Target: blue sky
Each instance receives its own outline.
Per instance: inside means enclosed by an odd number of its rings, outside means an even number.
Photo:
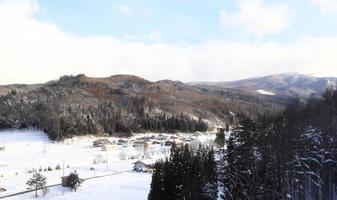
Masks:
[[[135,0],[123,1],[99,0],[93,4],[92,1],[84,0],[79,4],[72,0],[49,1],[45,0],[38,1],[43,11],[37,14],[38,18],[42,20],[46,20],[57,24],[67,31],[78,34],[85,35],[107,35],[123,39],[139,39],[146,40],[146,37],[152,33],[159,33],[163,42],[198,42],[209,39],[220,37],[224,34],[219,26],[220,7],[228,7],[232,6],[233,2],[208,1],[194,1],[190,0],[176,1],[139,1]]]
[[[244,34],[241,29],[234,29],[222,26],[219,21],[221,15],[221,11],[235,12],[239,9],[237,0],[172,0],[168,1],[148,0],[96,0],[98,1],[86,0],[79,1],[73,0],[59,0],[55,1],[45,0],[38,0],[41,10],[36,15],[40,20],[54,23],[61,27],[63,30],[80,35],[99,35],[110,36],[125,40],[152,42],[160,41],[170,43],[182,42],[199,43],[208,40],[226,39],[235,40],[247,40],[256,41],[257,39],[253,34]],[[337,26],[335,26],[337,17],[337,12],[323,13],[320,7],[311,3],[307,0],[269,0],[264,3],[269,6],[278,3],[288,5],[289,12],[293,15],[291,24],[283,30],[276,34],[267,35],[263,38],[259,38],[258,41],[266,41],[271,40],[281,42],[290,42],[304,35],[309,36],[333,36],[337,34]]]
[[[58,78],[63,75],[84,73],[89,76],[102,77],[117,74],[131,74],[140,76],[152,81],[167,79],[186,81],[225,81],[279,73],[296,72],[318,76],[337,76],[337,25],[337,0],[172,0],[168,1],[148,0],[56,0],[0,0],[0,56],[0,84],[19,83],[32,83],[43,82]]]

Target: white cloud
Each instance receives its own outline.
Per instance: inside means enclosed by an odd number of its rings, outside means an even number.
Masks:
[[[37,2],[34,0],[0,0],[0,11],[2,14],[6,14],[10,15],[12,14],[24,16],[27,15],[31,15],[38,11],[39,10],[39,6]]]
[[[318,6],[320,8],[323,13],[336,12],[337,10],[337,1],[335,0],[310,0],[310,3],[314,6]]]
[[[134,74],[151,80],[166,79],[172,79],[186,81],[205,81],[230,80],[254,76],[294,71],[319,75],[337,76],[337,58],[335,54],[337,50],[337,38],[313,38],[307,37],[290,44],[266,43],[257,44],[253,43],[221,41],[210,41],[199,44],[168,44],[160,43],[148,44],[140,42],[128,42],[109,37],[84,37],[67,33],[52,24],[36,20],[33,15],[37,10],[34,1],[22,1],[14,5],[9,6],[0,1],[0,84],[15,83],[31,83],[42,82],[57,78],[65,74],[73,74],[84,73],[90,76],[107,76],[120,73]]]
[[[128,5],[115,5],[114,7],[116,11],[117,11],[123,14],[131,14],[132,12],[132,8]]]
[[[276,34],[288,27],[292,20],[292,15],[287,5],[285,4],[273,4],[269,5],[265,4],[262,0],[238,0],[239,9],[237,12],[229,13],[225,11],[221,11],[220,21],[221,25],[225,28],[233,28],[231,27],[242,29],[246,32],[253,34],[259,37],[266,35],[271,35]]]

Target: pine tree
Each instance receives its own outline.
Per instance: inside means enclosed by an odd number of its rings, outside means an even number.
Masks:
[[[163,162],[156,162],[154,168],[154,172],[152,176],[151,187],[148,199],[151,200],[161,199],[165,199],[165,197],[161,194],[163,194],[166,188],[164,187],[163,178]]]
[[[225,142],[225,135],[224,130],[222,127],[217,134],[216,132],[216,136],[215,143],[216,144],[218,148],[224,148]]]
[[[210,200],[217,199],[217,197],[218,189],[217,191],[218,185],[218,181],[217,176],[218,176],[217,172],[216,163],[214,159],[214,152],[211,148],[206,154],[204,158],[205,159],[204,164],[204,168],[203,166],[204,172],[204,177],[202,193],[202,199],[206,200]]]
[[[35,197],[39,196],[37,194],[37,190],[41,189],[45,189],[46,187],[46,182],[47,184],[46,177],[41,174],[37,172],[33,174],[33,177],[28,180],[26,184],[35,189]]]
[[[76,193],[77,188],[80,186],[82,181],[81,180],[79,177],[79,176],[76,171],[72,172],[68,175],[67,181],[67,185],[72,188],[72,191],[73,189]]]

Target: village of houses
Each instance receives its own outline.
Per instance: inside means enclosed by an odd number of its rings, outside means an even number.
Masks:
[[[173,143],[178,145],[189,144],[190,148],[195,148],[201,143],[205,145],[213,145],[215,137],[214,133],[168,134],[136,134],[132,137],[128,138],[102,137],[87,136],[71,138],[59,143],[55,143],[50,141],[45,134],[37,130],[28,130],[24,131],[14,130],[0,132],[0,198],[5,197],[8,199],[34,198],[33,192],[15,195],[17,193],[25,192],[30,190],[26,183],[34,172],[39,172],[47,178],[47,185],[50,186],[48,194],[42,198],[65,199],[85,199],[91,195],[102,195],[101,199],[105,199],[114,189],[116,196],[112,199],[146,199],[150,187],[152,167],[156,161],[163,159],[169,156],[171,147]],[[79,174],[80,178],[84,181],[77,192],[72,192],[63,184],[70,173],[75,171]],[[100,193],[96,194],[98,188]]]

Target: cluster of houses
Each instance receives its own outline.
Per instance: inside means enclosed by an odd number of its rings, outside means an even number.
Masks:
[[[96,140],[92,143],[94,147],[100,147],[102,151],[112,151],[117,150],[121,148],[128,147],[133,147],[137,152],[137,156],[140,152],[143,155],[142,158],[147,158],[136,161],[133,165],[134,165],[133,170],[139,172],[151,172],[154,166],[155,160],[151,159],[149,155],[147,155],[149,147],[156,145],[166,147],[171,147],[174,143],[178,145],[182,145],[188,143],[198,140],[196,139],[199,135],[199,133],[190,134],[190,135],[184,134],[185,135],[173,134],[175,135],[169,134],[162,134],[145,136],[139,137],[135,137],[127,139],[122,139],[110,140],[105,138]]]
[[[101,147],[103,152],[104,151],[114,150],[118,147],[129,147],[131,146],[136,148],[139,147],[148,147],[151,145],[172,146],[173,144],[174,143],[178,145],[180,144],[184,144],[192,142],[196,140],[195,137],[197,133],[194,134],[189,136],[182,136],[178,134],[176,135],[166,135],[160,134],[156,136],[157,135],[145,136],[136,138],[126,139],[110,140],[105,138],[96,140],[93,142],[93,146],[96,147]]]

